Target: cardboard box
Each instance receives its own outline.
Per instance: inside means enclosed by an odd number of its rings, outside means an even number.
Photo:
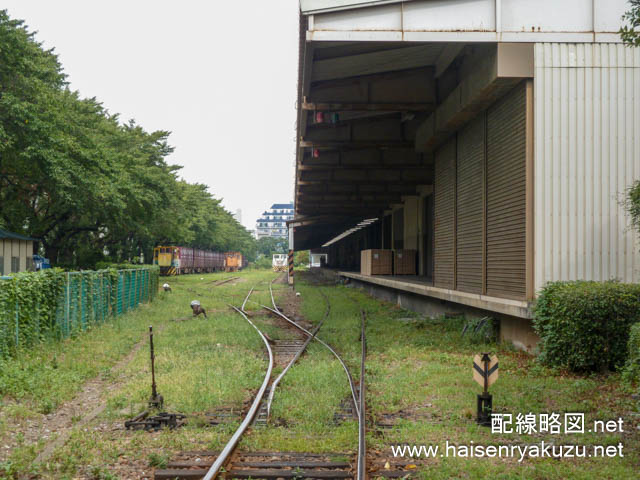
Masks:
[[[374,249],[370,250],[365,250],[361,251],[361,274],[366,275],[392,275],[392,250]]]
[[[416,250],[394,250],[394,260],[393,267],[394,275],[416,275],[416,257],[417,253]]]

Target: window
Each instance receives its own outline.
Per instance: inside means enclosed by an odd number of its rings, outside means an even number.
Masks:
[[[20,269],[20,261],[19,257],[11,257],[11,272],[14,273],[18,273]]]
[[[3,276],[5,274],[4,271],[4,257],[2,256],[0,256],[0,276]]]

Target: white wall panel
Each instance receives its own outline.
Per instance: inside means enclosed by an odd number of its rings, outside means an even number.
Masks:
[[[535,282],[537,290],[548,281],[580,279],[604,280],[614,278],[632,282],[640,281],[640,241],[630,226],[629,218],[621,204],[626,190],[634,181],[640,179],[640,49],[631,49],[618,44],[546,44],[536,44],[534,85],[535,117]]]
[[[321,12],[332,4],[339,10],[311,15],[309,40],[335,40],[458,41],[557,42],[618,42],[622,14],[630,8],[629,0],[418,0],[399,2],[379,2],[363,0],[319,0],[315,9],[310,5],[311,1],[305,0],[301,5],[309,11]],[[390,32],[401,32],[400,36],[390,36]]]
[[[528,0],[503,0],[501,4],[502,8],[502,31],[567,32],[584,32],[591,31],[593,26],[593,17],[592,0],[538,0],[534,1]]]
[[[616,1],[606,0],[593,0],[595,5],[593,6],[595,22],[594,29],[597,32],[617,32],[621,25],[621,18],[624,13],[632,8],[629,2],[625,0]]]
[[[400,5],[385,5],[372,8],[366,8],[318,15],[314,15],[313,30],[360,31],[393,30],[402,30],[402,10]]]
[[[495,0],[432,0],[406,3],[403,7],[403,31],[495,31]]]

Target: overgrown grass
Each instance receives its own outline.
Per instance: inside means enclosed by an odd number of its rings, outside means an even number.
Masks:
[[[624,458],[548,459],[526,459],[520,463],[517,458],[498,459],[482,458],[433,458],[420,463],[418,477],[439,479],[458,478],[637,478],[640,445],[632,412],[631,390],[622,383],[618,375],[600,376],[579,376],[541,366],[529,355],[514,351],[511,346],[462,336],[464,319],[426,318],[372,298],[356,290],[338,286],[324,288],[331,300],[333,313],[319,335],[342,353],[356,379],[359,374],[359,308],[367,310],[367,376],[368,448],[384,458],[392,459],[390,446],[397,444],[432,444],[444,449],[446,440],[454,444],[496,445],[546,443],[586,445],[624,445]],[[342,371],[318,344],[314,344],[283,381],[274,406],[274,420],[289,427],[255,432],[246,447],[319,451],[355,452],[358,440],[354,422],[335,429],[332,416],[338,405],[349,393]],[[472,379],[471,364],[474,354],[490,350],[500,358],[500,378],[491,390],[494,396],[494,410],[498,413],[517,413],[584,412],[587,430],[594,420],[625,418],[625,433],[589,433],[574,435],[547,435],[491,434],[490,429],[475,424],[476,394],[482,390]],[[297,279],[305,317],[318,321],[323,311],[323,301],[317,288],[301,283],[301,274]],[[412,415],[412,419],[401,419],[389,430],[376,429],[373,423],[387,414]]]
[[[326,306],[321,290],[331,299],[331,313],[318,335],[341,353],[357,381],[360,374],[360,308],[367,310],[367,375],[368,449],[383,458],[391,458],[390,445],[404,443],[444,445],[446,441],[458,444],[528,444],[551,440],[557,444],[624,444],[624,458],[550,459],[500,459],[434,458],[420,463],[417,474],[424,478],[586,478],[637,478],[639,445],[630,387],[623,384],[618,376],[579,376],[541,366],[532,357],[496,343],[478,343],[462,337],[463,319],[424,318],[342,286],[318,287],[306,283],[303,272],[296,277],[302,316],[315,325],[322,319]],[[256,323],[274,338],[288,338],[293,334],[278,329],[270,318],[260,314],[259,304],[270,304],[268,284],[275,274],[268,271],[251,271],[238,274],[194,275],[169,280],[174,290],[153,304],[121,318],[120,324],[105,325],[67,343],[43,346],[43,351],[26,355],[10,367],[19,370],[29,365],[31,370],[12,380],[14,394],[5,392],[5,403],[0,412],[13,420],[38,417],[48,394],[56,406],[73,395],[85,380],[100,373],[116,387],[106,390],[107,410],[85,429],[76,429],[67,443],[37,473],[46,478],[70,478],[95,475],[115,475],[131,463],[148,473],[152,465],[161,465],[179,451],[221,448],[237,426],[237,422],[213,428],[196,419],[219,406],[239,405],[250,400],[263,379],[266,358],[261,339],[247,323],[226,304],[240,305],[250,287],[256,284],[256,291],[247,307]],[[357,447],[357,422],[334,423],[334,415],[350,392],[343,369],[330,353],[313,341],[305,354],[282,381],[275,394],[270,428],[256,429],[241,442],[241,449],[354,453]],[[475,400],[481,388],[471,380],[471,361],[474,354],[489,350],[500,357],[500,378],[492,388],[496,413],[585,412],[587,426],[595,419],[625,419],[624,434],[545,435],[491,434],[489,429],[475,424]],[[156,327],[157,382],[167,410],[195,415],[187,426],[178,430],[149,433],[113,429],[144,407],[150,393],[148,350],[143,347],[117,378],[109,369],[145,335],[149,322]],[[29,464],[45,442],[20,446],[0,469],[0,477],[12,478],[30,471]],[[373,424],[385,415],[411,412],[413,419],[399,420],[392,429],[382,431]],[[209,312],[209,318],[191,319],[190,301],[197,298]],[[213,288],[212,281],[229,276],[240,276],[239,281]],[[275,284],[276,297],[284,295],[288,287]],[[57,369],[51,365],[56,356]]]
[[[155,334],[157,382],[168,410],[189,413],[203,413],[223,404],[241,405],[252,394],[248,388],[261,384],[264,368],[261,341],[247,322],[229,308],[228,303],[239,305],[252,284],[272,280],[274,273],[267,271],[254,271],[246,273],[195,275],[165,279],[172,287],[172,293],[161,292],[156,301],[66,341],[45,343],[36,350],[22,352],[14,358],[4,361],[0,370],[0,440],[24,419],[38,420],[42,414],[54,412],[65,401],[73,397],[87,380],[98,376],[104,380],[107,409],[101,418],[120,422],[143,409],[150,394],[150,368],[146,337],[149,324],[153,325]],[[71,440],[55,456],[55,460],[42,473],[57,478],[75,473],[78,468],[109,463],[114,453],[102,443],[102,436],[87,437],[81,432],[75,432]],[[30,463],[46,442],[35,445],[19,445],[0,466],[0,478],[11,478],[30,469]],[[114,372],[111,368],[140,341],[146,342],[122,372]],[[192,318],[190,302],[197,298],[208,311],[208,317]],[[215,282],[232,276],[240,278],[235,282],[214,287]],[[220,442],[225,439],[225,430],[220,429]]]

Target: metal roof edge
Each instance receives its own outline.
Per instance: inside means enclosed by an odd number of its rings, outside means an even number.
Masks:
[[[320,13],[325,13],[338,11],[354,9],[380,5],[407,2],[413,0],[300,0],[300,9],[303,15],[308,15]]]
[[[0,239],[4,238],[17,240],[32,241],[40,241],[39,239],[26,236],[18,233],[12,232],[2,229],[0,229]]]

